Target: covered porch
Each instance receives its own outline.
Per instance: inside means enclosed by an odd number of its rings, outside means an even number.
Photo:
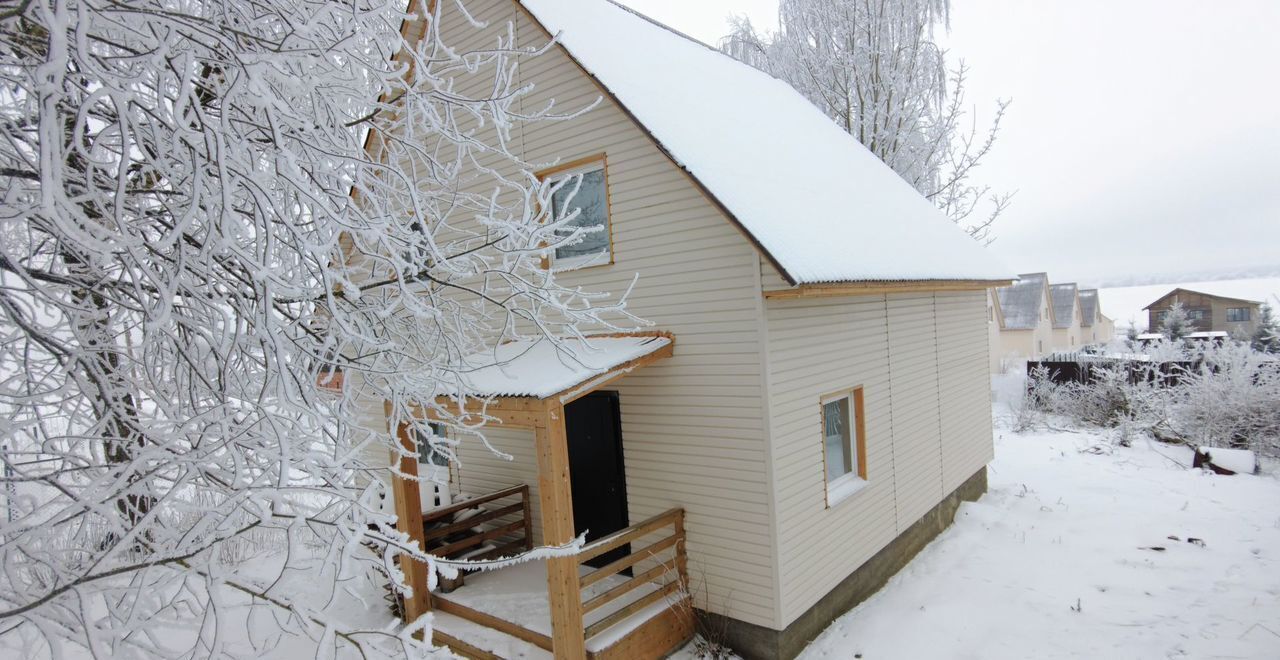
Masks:
[[[436,611],[435,641],[463,655],[477,658],[549,655],[568,658],[598,658],[662,656],[684,643],[693,633],[693,610],[689,599],[683,509],[675,508],[591,541],[575,555],[544,558],[492,571],[470,573],[449,592],[428,593],[426,566],[414,561],[403,567],[414,594],[403,603],[404,616],[410,620],[430,610]],[[536,500],[540,506],[542,543],[548,546],[568,545],[575,537],[574,505],[565,407],[629,373],[673,355],[674,337],[664,332],[592,337],[582,352],[567,358],[550,346],[507,346],[499,364],[479,370],[472,380],[478,390],[462,410],[456,401],[438,401],[463,418],[482,414],[501,426],[532,430],[537,467]],[[531,487],[521,484],[445,507],[422,511],[416,480],[396,478],[392,480],[399,526],[432,555],[480,560],[516,555],[533,547]],[[416,459],[400,457],[400,470],[406,475],[417,475]],[[398,430],[406,448],[413,447],[407,424]]]

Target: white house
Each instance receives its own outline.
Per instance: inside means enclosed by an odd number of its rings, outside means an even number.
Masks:
[[[786,84],[619,5],[602,0],[469,0],[466,8],[487,27],[478,30],[450,3],[440,4],[443,34],[458,48],[485,48],[512,23],[522,45],[537,46],[558,35],[556,47],[522,63],[519,76],[534,87],[531,107],[553,99],[562,109],[598,105],[570,121],[516,125],[511,140],[526,161],[549,164],[542,177],[581,177],[578,194],[555,201],[581,208],[580,223],[603,228],[590,241],[547,255],[562,282],[595,290],[622,292],[639,273],[628,307],[659,330],[580,345],[571,367],[548,369],[537,342],[515,347],[499,374],[476,384],[476,394],[493,398],[488,440],[511,461],[476,443],[463,445],[450,487],[456,496],[492,493],[483,527],[455,521],[460,505],[426,512],[428,542],[478,527],[477,540],[450,541],[448,550],[516,548],[563,541],[585,530],[597,554],[545,562],[547,592],[512,612],[483,596],[505,573],[481,575],[423,605],[437,608],[440,638],[464,654],[516,654],[522,644],[554,651],[556,657],[657,657],[684,641],[692,629],[682,605],[692,603],[745,658],[792,657],[836,616],[872,593],[951,520],[960,500],[982,495],[992,454],[986,301],[988,290],[1012,281],[1008,271],[885,165]],[[505,647],[493,648],[492,636],[467,637],[476,624],[503,632]],[[657,565],[644,552],[672,552]]]

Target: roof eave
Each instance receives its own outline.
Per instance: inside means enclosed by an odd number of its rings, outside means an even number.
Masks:
[[[898,293],[953,291],[980,291],[1009,285],[1013,280],[961,279],[930,279],[928,280],[868,280],[837,282],[804,283],[785,289],[764,291],[764,296],[769,299],[812,298],[844,296],[874,295]]]

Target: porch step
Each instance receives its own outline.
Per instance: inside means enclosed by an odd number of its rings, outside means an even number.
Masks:
[[[434,629],[475,649],[451,647],[454,652],[460,655],[478,660],[488,660],[493,657],[508,659],[526,658],[541,660],[552,660],[553,656],[550,652],[499,631],[436,609],[433,613]],[[448,645],[448,640],[442,640],[437,636],[435,643]]]

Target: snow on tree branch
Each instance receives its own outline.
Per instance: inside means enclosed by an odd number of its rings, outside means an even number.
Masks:
[[[512,28],[471,22],[464,31],[441,35],[439,19],[391,0],[137,1],[31,0],[0,12],[0,168],[6,173],[0,222],[0,381],[6,518],[0,525],[0,648],[29,655],[58,653],[70,644],[109,657],[254,656],[305,639],[324,656],[344,649],[365,657],[426,653],[406,630],[385,630],[385,621],[335,620],[326,608],[359,597],[361,579],[400,579],[397,556],[424,556],[399,533],[381,503],[388,470],[380,460],[403,449],[388,431],[403,422],[449,457],[464,438],[482,442],[482,429],[435,411],[452,433],[441,439],[419,415],[440,397],[461,396],[476,357],[515,336],[561,337],[636,324],[621,300],[559,286],[541,261],[550,248],[582,239],[562,218],[545,217],[550,191],[508,145],[522,122],[563,120],[584,108],[522,108],[518,66],[541,51],[517,45]],[[486,28],[484,48],[463,49],[450,41]],[[316,381],[338,383],[338,395]]]
[[[992,148],[1010,101],[998,101],[991,125],[983,132],[974,121],[966,126],[965,84],[968,70],[963,62],[948,70],[945,53],[932,38],[934,28],[949,23],[949,0],[907,0],[888,2],[865,0],[781,0],[779,11],[779,31],[775,34],[758,33],[747,19],[736,19],[732,33],[721,43],[724,52],[791,84],[981,243],[992,241],[991,225],[1010,203],[1013,194],[993,192],[989,186],[974,183],[971,176]]]

